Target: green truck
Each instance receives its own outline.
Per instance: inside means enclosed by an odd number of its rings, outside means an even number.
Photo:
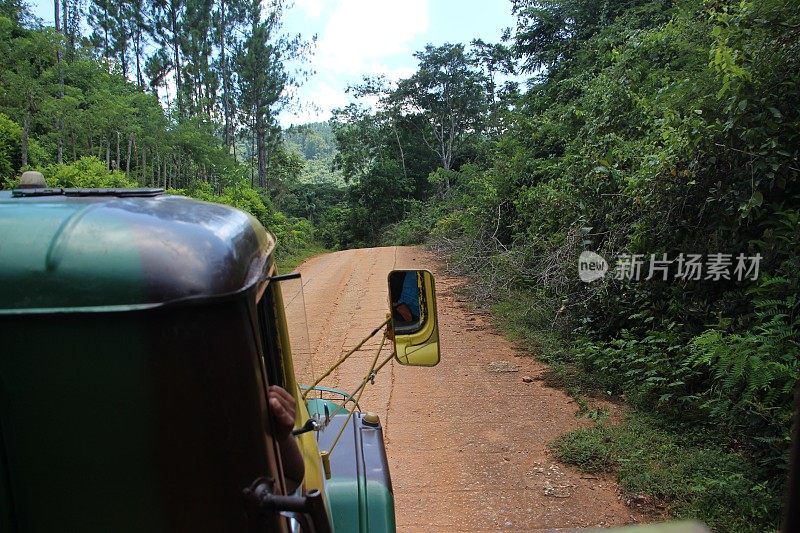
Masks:
[[[274,262],[275,238],[251,216],[233,208],[170,195],[158,189],[52,189],[35,182],[0,195],[0,532],[315,531],[395,531],[393,495],[379,418],[360,410],[358,399],[377,371],[393,357],[404,364],[433,366],[440,360],[433,276],[425,270],[388,273],[387,294],[407,277],[415,290],[417,315],[406,321],[387,297],[387,317],[376,317],[375,335],[382,334],[388,348],[378,353],[355,392],[335,391],[317,383],[301,385],[295,379],[281,284],[297,275],[279,275]],[[276,421],[266,396],[269,385],[281,386],[297,400],[293,437],[306,469],[301,486],[293,491],[285,475],[281,448],[275,441]]]

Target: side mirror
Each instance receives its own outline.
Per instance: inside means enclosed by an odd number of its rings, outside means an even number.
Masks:
[[[401,364],[415,366],[435,366],[440,361],[439,334],[436,307],[434,276],[428,270],[396,270],[391,272],[388,277],[391,320],[396,360]]]

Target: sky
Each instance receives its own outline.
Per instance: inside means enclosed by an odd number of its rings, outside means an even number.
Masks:
[[[478,37],[489,43],[498,41],[504,28],[514,26],[510,0],[296,0],[284,17],[284,31],[292,35],[299,33],[308,38],[317,34],[317,45],[309,66],[316,72],[297,91],[298,108],[284,111],[278,118],[282,126],[329,119],[332,108],[346,105],[351,100],[345,91],[348,85],[359,83],[364,76],[384,75],[391,80],[398,80],[414,73],[418,64],[412,53],[424,49],[425,44],[466,43]],[[34,13],[47,24],[53,24],[53,1],[36,0],[31,3]]]

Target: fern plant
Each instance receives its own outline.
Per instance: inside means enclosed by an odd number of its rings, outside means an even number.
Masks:
[[[775,297],[776,292],[783,292],[793,284],[787,278],[766,278],[747,292],[753,297],[754,324],[744,332],[730,333],[712,328],[691,340],[691,353],[684,363],[708,375],[709,381],[706,389],[700,396],[702,400],[701,406],[710,418],[743,436],[748,436],[756,447],[764,447],[763,460],[785,466],[785,451],[788,447],[793,393],[800,375],[800,318],[797,296],[792,293],[780,298]]]

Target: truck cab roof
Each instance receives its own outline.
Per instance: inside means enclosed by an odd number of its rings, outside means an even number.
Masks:
[[[0,314],[90,310],[129,309],[157,306],[188,299],[217,297],[238,292],[252,285],[264,276],[276,241],[252,216],[230,207],[167,194],[161,189],[54,189],[34,188],[0,192],[0,283],[5,288],[0,293]]]

